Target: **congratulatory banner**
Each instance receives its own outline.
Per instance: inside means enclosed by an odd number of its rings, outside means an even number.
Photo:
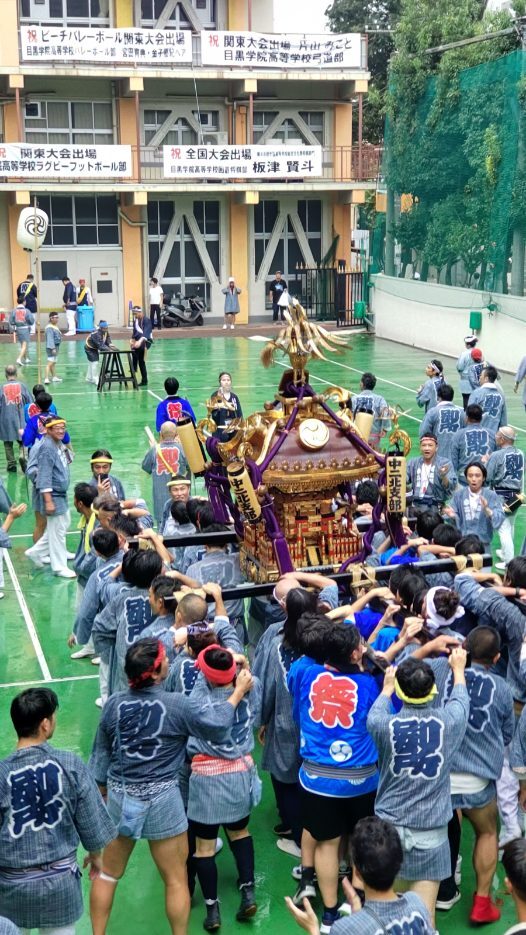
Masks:
[[[199,146],[170,146],[163,146],[164,170],[164,177],[210,178],[263,179],[320,177],[322,173],[322,146],[249,145]]]

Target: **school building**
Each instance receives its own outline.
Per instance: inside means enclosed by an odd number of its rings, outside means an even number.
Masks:
[[[41,309],[61,306],[63,275],[88,280],[99,316],[119,325],[128,322],[128,302],[148,304],[148,277],[156,275],[167,293],[200,291],[215,318],[223,313],[222,289],[231,274],[242,289],[240,322],[265,313],[273,271],[280,269],[293,292],[298,269],[315,267],[330,251],[351,266],[351,237],[356,211],[377,178],[378,152],[361,139],[361,112],[368,85],[366,36],[288,36],[273,34],[273,0],[2,0],[0,38],[0,306],[11,307],[17,285],[30,270],[33,258],[18,245],[16,233],[20,210],[36,202],[49,216],[49,231],[40,253]]]

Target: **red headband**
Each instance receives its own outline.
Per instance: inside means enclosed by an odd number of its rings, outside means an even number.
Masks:
[[[140,674],[140,675],[128,680],[129,685],[132,689],[140,686],[142,682],[153,676],[156,671],[160,666],[166,655],[166,650],[164,644],[160,641],[158,641],[158,647],[157,654],[154,661],[150,667]]]
[[[207,664],[205,657],[210,650],[225,649],[217,644],[212,644],[201,651],[198,656],[195,665],[203,674],[207,680],[217,685],[226,685],[233,681],[237,673],[237,667],[232,654],[227,650],[232,658],[231,666],[226,670],[220,670],[213,668]]]

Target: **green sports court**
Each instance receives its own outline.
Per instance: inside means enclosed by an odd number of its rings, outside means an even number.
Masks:
[[[164,397],[163,382],[168,375],[178,376],[181,394],[189,398],[199,419],[206,415],[204,402],[216,387],[219,371],[228,369],[246,415],[256,410],[272,397],[280,376],[280,365],[266,371],[258,361],[264,338],[260,335],[244,336],[241,328],[225,337],[196,336],[156,340],[148,356],[149,385],[137,391],[114,388],[102,394],[85,382],[86,361],[82,340],[63,341],[57,369],[64,382],[52,386],[58,413],[66,418],[75,454],[72,470],[72,484],[90,477],[89,455],[98,447],[109,447],[113,457],[113,473],[122,480],[127,495],[151,498],[151,479],[140,468],[148,443],[144,427],[154,428],[156,404]],[[23,554],[31,543],[32,515],[30,511],[12,526],[12,546],[5,563],[5,597],[0,604],[0,696],[1,714],[0,756],[6,755],[16,743],[7,711],[12,698],[20,688],[44,682],[52,686],[59,696],[58,728],[53,742],[88,757],[99,716],[97,671],[88,659],[73,661],[66,643],[75,615],[76,582],[54,578],[48,569],[36,570]],[[276,935],[297,930],[282,901],[296,887],[289,873],[296,861],[277,850],[272,829],[277,819],[270,782],[265,774],[263,800],[250,821],[256,849],[258,913],[252,922],[241,924],[233,921],[238,902],[234,863],[226,845],[218,859],[224,932],[271,932]],[[423,380],[427,352],[384,341],[362,332],[348,335],[352,348],[339,358],[310,364],[310,379],[313,387],[337,384],[356,391],[361,373],[367,369],[378,375],[377,391],[405,411],[399,422],[415,442],[422,413],[415,403],[415,391]],[[161,883],[145,842],[139,842],[118,890],[109,929],[112,934],[143,932],[154,935],[168,932]],[[465,828],[462,900],[448,913],[436,914],[440,933],[468,932],[467,918],[473,891],[473,876],[470,865],[471,832]],[[521,447],[526,438],[523,403],[512,393],[513,375],[503,373],[501,382],[508,401],[509,422],[517,428]],[[496,897],[503,900],[501,921],[485,928],[490,935],[502,932],[514,922],[513,904],[502,888],[503,872],[499,866]],[[20,473],[7,475],[7,489],[14,502],[29,501],[26,478]],[[197,890],[189,927],[191,935],[202,931],[203,905]],[[446,379],[454,385],[458,403],[457,375],[453,359],[444,359]],[[14,361],[14,345],[0,343],[0,367]],[[37,380],[36,365],[25,366],[22,377],[30,389]],[[516,549],[520,548],[526,525],[520,510],[516,525]],[[91,932],[87,910],[76,928],[79,935]],[[72,509],[71,551],[76,547],[76,515]]]

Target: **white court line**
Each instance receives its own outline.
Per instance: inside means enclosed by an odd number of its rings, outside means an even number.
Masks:
[[[158,400],[162,402],[163,400],[163,398],[159,396],[150,389],[148,389],[148,393]]]
[[[329,386],[333,386],[335,384],[326,380],[315,375],[310,375],[309,379],[313,379],[318,381],[324,383]],[[422,420],[404,413],[402,417],[421,423]],[[287,364],[280,361],[275,362],[286,369],[290,369]],[[355,371],[358,372],[363,372],[361,371]]]
[[[378,376],[377,379],[380,382],[403,389],[412,393],[416,393],[414,389],[386,379],[382,377]],[[331,361],[331,365],[338,367],[357,373],[362,374],[364,370],[357,369],[336,361]],[[510,423],[511,427],[520,432],[525,433],[526,429],[515,426]],[[407,416],[405,417],[418,422],[424,421],[411,416]]]
[[[97,674],[92,675],[74,676],[67,677],[44,679],[39,680],[37,679],[29,681],[20,681],[9,683],[0,683],[0,689],[19,687],[24,687],[41,684],[55,684],[75,681],[92,680],[100,678]]]
[[[27,627],[30,638],[42,672],[44,682],[52,681],[52,677],[33,621],[10,557],[7,550],[4,550],[4,557],[20,607],[23,616]]]

